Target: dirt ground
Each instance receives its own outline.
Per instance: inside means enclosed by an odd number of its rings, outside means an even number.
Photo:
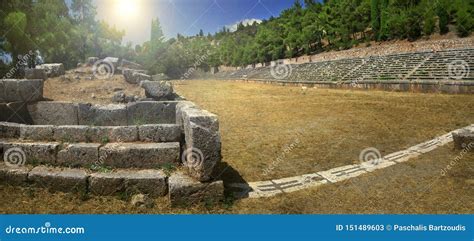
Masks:
[[[62,77],[51,78],[46,81],[45,80],[43,94],[45,98],[57,101],[80,102],[84,102],[96,104],[110,104],[113,96],[116,91],[122,91],[127,95],[144,96],[144,90],[137,85],[130,84],[125,81],[122,75],[114,75],[113,77],[106,79],[89,79],[94,77],[91,73],[87,74],[74,73],[74,71],[69,71],[66,75]]]
[[[360,152],[367,147],[375,147],[384,155],[423,142],[452,130],[474,123],[473,95],[454,95],[318,89],[305,89],[263,84],[214,81],[175,81],[175,89],[190,100],[219,116],[223,147],[224,162],[229,165],[222,167],[224,181],[234,181],[241,178],[247,181],[253,181],[280,178],[309,173],[358,162]],[[165,198],[156,199],[156,208],[145,210],[131,208],[127,201],[116,197],[96,197],[74,194],[52,193],[41,189],[0,186],[0,196],[4,197],[0,205],[0,212],[5,213],[472,213],[474,209],[472,198],[474,194],[474,154],[465,154],[444,177],[440,174],[460,153],[448,145],[411,161],[343,182],[276,196],[271,198],[235,200],[229,195],[224,203],[177,209],[169,207]],[[69,100],[108,103],[114,88],[127,88],[126,92],[141,91],[135,86],[130,87],[122,81],[73,81],[62,84],[59,79],[47,82],[44,96],[56,100]],[[284,152],[287,146],[292,146],[289,152]],[[84,92],[76,92],[82,88]]]

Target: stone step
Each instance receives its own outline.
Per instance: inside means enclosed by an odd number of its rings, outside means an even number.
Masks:
[[[152,198],[168,196],[170,202],[172,206],[192,205],[198,203],[204,202],[206,203],[223,201],[224,193],[224,186],[222,181],[204,182],[197,181],[180,171],[172,173],[168,176],[164,171],[153,169],[131,169],[115,170],[108,172],[91,172],[90,170],[77,168],[64,168],[44,166],[43,165],[34,167],[29,165],[16,167],[10,166],[0,163],[0,184],[5,184],[19,186],[27,186],[31,185],[36,187],[48,189],[52,191],[82,193],[102,196],[123,195],[130,196],[136,194],[147,194]]]
[[[35,165],[44,164],[54,166],[92,168],[90,167],[127,168],[158,168],[164,165],[171,165],[178,164],[180,153],[180,145],[178,142],[162,143],[111,143],[107,144],[91,143],[79,143],[63,144],[56,142],[20,142],[16,140],[0,140],[0,147],[1,153],[13,158],[11,162],[18,162],[18,159],[22,164]]]
[[[78,142],[104,143],[113,142],[178,142],[181,138],[182,132],[180,126],[175,124],[150,124],[135,126],[94,126],[72,125],[29,125],[6,122],[0,122],[0,138],[18,138],[23,140],[42,141],[51,141],[75,143]]]
[[[0,166],[0,183],[14,185],[32,185],[37,187],[46,188],[54,191],[69,192],[89,193],[102,196],[122,194],[123,193],[129,195],[138,193],[147,194],[153,197],[160,197],[165,196],[168,192],[168,178],[162,170],[150,169],[135,169],[117,170],[106,172],[92,172],[86,169],[72,168],[64,168],[45,166],[31,166],[9,167],[2,163]]]

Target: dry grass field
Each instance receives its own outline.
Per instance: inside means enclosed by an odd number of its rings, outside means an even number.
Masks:
[[[175,88],[178,93],[219,116],[223,147],[224,162],[228,164],[222,177],[227,181],[233,181],[239,178],[249,181],[255,181],[286,177],[309,173],[358,162],[359,152],[368,147],[376,147],[384,155],[423,142],[452,130],[474,123],[474,95],[454,95],[318,89],[306,89],[262,84],[215,81],[175,81]],[[230,195],[224,203],[177,209],[169,207],[164,198],[156,199],[155,208],[144,210],[131,208],[125,198],[83,196],[76,194],[50,193],[41,189],[0,186],[0,194],[3,198],[0,207],[1,213],[293,213],[472,213],[474,209],[474,153],[466,154],[444,177],[440,173],[460,152],[448,145],[403,164],[400,164],[343,182],[276,196],[271,198],[234,200]],[[89,92],[74,94],[74,101],[96,101],[98,96],[108,96],[108,89],[88,86]],[[68,90],[52,85],[46,85],[45,96],[57,100],[68,100]],[[68,85],[71,90],[84,87],[81,80]],[[290,151],[285,152],[285,147],[294,146]],[[95,98],[91,98],[90,90],[94,92]],[[93,85],[94,80],[83,84]],[[278,157],[280,162],[274,164]]]
[[[217,114],[219,118],[222,137],[224,161],[238,171],[246,181],[255,181],[287,177],[329,169],[335,167],[359,162],[359,153],[367,147],[375,147],[384,155],[404,149],[455,129],[474,123],[474,96],[466,95],[452,95],[345,90],[315,89],[310,88],[305,91],[300,87],[278,86],[265,84],[215,81],[188,81],[176,83],[177,92],[206,109]],[[293,148],[285,154],[285,147],[293,145]],[[279,156],[278,165],[272,165]],[[264,172],[271,166],[271,171]]]

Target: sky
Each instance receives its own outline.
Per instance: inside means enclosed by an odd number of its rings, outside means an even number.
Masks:
[[[134,44],[140,44],[150,39],[151,19],[159,17],[162,28],[166,38],[170,38],[174,37],[179,33],[188,36],[197,34],[202,28],[205,34],[210,33],[214,33],[226,26],[231,29],[235,28],[236,24],[242,21],[246,23],[270,18],[272,16],[278,16],[283,10],[292,6],[295,0],[93,0],[98,12],[97,19],[104,20],[111,25],[115,25],[119,29],[125,30],[124,43],[131,42]]]

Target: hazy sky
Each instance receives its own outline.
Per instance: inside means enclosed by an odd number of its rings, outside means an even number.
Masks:
[[[98,19],[102,19],[115,26],[126,31],[124,42],[132,41],[135,44],[140,44],[149,39],[151,22],[152,18],[159,17],[164,33],[166,37],[174,37],[178,33],[186,35],[196,35],[202,28],[206,34],[209,32],[213,33],[225,26],[229,26],[244,20],[254,20],[267,19],[271,16],[278,16],[281,11],[291,6],[295,0],[93,0],[97,7],[98,15]]]

